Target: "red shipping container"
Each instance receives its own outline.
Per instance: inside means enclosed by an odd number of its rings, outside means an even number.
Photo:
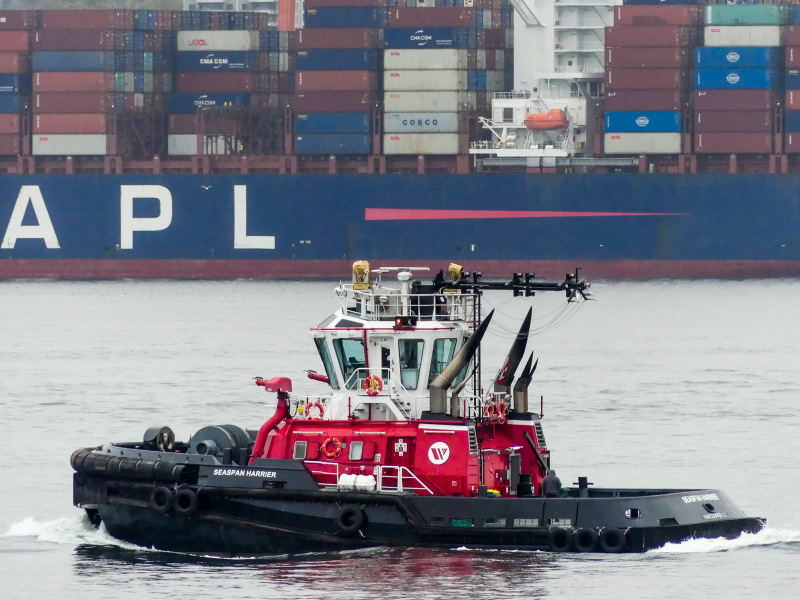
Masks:
[[[13,53],[0,53],[0,73],[7,74],[11,74],[26,73],[30,71],[29,54]]]
[[[293,91],[293,82],[295,77],[294,73],[282,72],[267,72],[259,74],[257,87],[259,92],[270,92],[289,93]]]
[[[771,153],[773,148],[773,136],[769,133],[757,133],[738,132],[734,133],[697,133],[694,137],[694,149],[697,154],[764,154]]]
[[[115,50],[116,32],[112,30],[90,29],[83,30],[59,30],[37,31],[33,33],[30,46],[34,50],[49,50],[53,51],[62,50],[76,51],[109,50]]]
[[[677,69],[615,69],[605,70],[605,81],[607,88],[611,90],[632,89],[650,90],[659,89],[671,89],[680,90],[686,87],[687,70]]]
[[[113,109],[113,95],[105,93],[77,93],[37,93],[32,96],[32,106],[35,113],[56,113],[60,114],[79,113],[102,113]]]
[[[279,31],[293,31],[295,28],[295,18],[296,4],[295,0],[280,0],[278,7],[278,20],[277,27]]]
[[[295,90],[300,91],[359,91],[364,92],[376,90],[378,79],[375,72],[371,71],[296,71],[295,76]]]
[[[421,9],[417,7],[393,7],[388,10],[388,28],[450,27],[467,27],[472,28],[477,26],[477,11],[473,8],[436,6],[438,7],[426,7]]]
[[[502,29],[478,29],[476,32],[476,47],[482,49],[504,49],[506,45],[506,30]]]
[[[13,156],[20,154],[20,138],[19,134],[14,133],[12,134],[6,134],[0,135],[0,155]]]
[[[789,47],[792,46],[800,46],[800,25],[792,25],[784,28],[785,33],[784,42],[785,46]]]
[[[695,110],[759,110],[772,108],[774,102],[772,90],[695,90],[693,103]]]
[[[606,66],[616,68],[686,68],[689,64],[693,54],[689,49],[680,47],[676,48],[606,48],[605,53]]]
[[[720,110],[713,110],[709,111],[696,111],[694,117],[694,133],[737,132],[754,132],[771,133],[773,124],[772,112],[768,110],[753,111],[741,110],[724,111]]]
[[[0,31],[0,52],[29,52],[29,47],[30,37],[28,31]]]
[[[786,132],[785,136],[784,153],[800,153],[800,132]]]
[[[340,7],[386,7],[388,4],[388,0],[304,0],[304,8]]]
[[[695,45],[698,35],[698,28],[683,26],[621,26],[617,27],[606,27],[605,32],[605,47],[670,47]]]
[[[4,114],[0,114],[0,134],[18,134],[20,130],[20,119],[19,115]]]
[[[112,92],[115,88],[115,77],[113,72],[35,72],[33,76],[33,91],[38,92]]]
[[[608,92],[605,97],[605,110],[609,112],[626,111],[682,111],[686,103],[686,97],[680,90],[640,90],[634,89]]]
[[[107,123],[107,118],[105,114],[34,114],[33,119],[33,132],[38,133],[61,134],[94,134],[107,133],[108,128]]]
[[[4,10],[0,12],[0,30],[20,30],[33,29],[36,24],[35,11],[19,10]]]
[[[800,46],[796,47],[787,47],[785,50],[785,64],[786,68],[796,68],[800,67]]]
[[[311,92],[307,93],[296,93],[294,101],[294,107],[297,112],[362,112],[373,106],[374,98],[370,93],[364,92]]]
[[[274,116],[280,117],[284,116],[285,112],[291,109],[294,105],[295,98],[293,94],[273,93],[265,93],[263,94],[251,94],[250,99],[250,104],[251,108],[262,110],[269,110],[274,111]]]
[[[212,73],[200,72],[190,72],[176,74],[176,91],[182,93],[227,93],[246,93],[255,89],[254,78],[249,72],[216,72]]]
[[[699,25],[702,13],[699,6],[679,5],[625,5],[614,7],[614,26],[627,25],[643,25],[652,26],[656,25],[679,26]]]
[[[130,10],[123,10],[108,9],[104,10],[41,10],[41,24],[43,29],[134,29],[134,12]]]
[[[317,28],[297,30],[296,50],[323,49],[373,48],[378,48],[378,30],[374,29],[354,28],[356,29],[340,28]]]

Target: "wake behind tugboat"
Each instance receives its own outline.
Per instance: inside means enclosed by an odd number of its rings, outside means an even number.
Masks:
[[[641,552],[692,538],[731,538],[763,529],[766,520],[745,516],[722,491],[709,489],[639,489],[590,487],[587,477],[559,495],[542,494],[551,461],[539,414],[529,404],[528,389],[537,365],[532,354],[524,362],[531,318],[529,311],[506,358],[486,391],[481,386],[480,342],[492,318],[491,312],[481,321],[481,297],[486,290],[505,290],[524,297],[547,291],[565,292],[568,301],[585,301],[589,287],[576,273],[559,282],[539,281],[530,274],[515,274],[509,282],[489,282],[454,265],[427,284],[413,280],[415,268],[393,267],[371,270],[364,260],[353,265],[353,281],[336,288],[341,307],[311,332],[326,374],[310,372],[308,377],[331,388],[322,395],[295,397],[288,377],[256,378],[256,384],[277,395],[277,410],[257,432],[234,425],[204,426],[186,442],[177,442],[170,427],[150,427],[141,442],[112,444],[73,452],[74,503],[117,539],[165,550],[243,555],[315,552],[382,546],[459,547],[591,552]],[[382,281],[388,273],[396,273],[397,284]]]

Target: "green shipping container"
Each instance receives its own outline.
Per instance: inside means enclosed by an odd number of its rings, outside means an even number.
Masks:
[[[752,4],[748,5],[708,5],[705,10],[705,25],[730,26],[767,25],[785,25],[789,23],[793,6],[782,4]]]

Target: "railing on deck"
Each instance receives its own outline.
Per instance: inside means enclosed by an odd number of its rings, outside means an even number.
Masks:
[[[374,468],[373,472],[376,477],[376,488],[378,492],[391,493],[397,493],[408,492],[420,495],[435,495],[433,491],[427,486],[408,468],[404,466],[380,465]],[[303,462],[314,477],[321,489],[337,489],[340,475],[340,465],[336,463],[331,463],[319,461],[307,461]]]

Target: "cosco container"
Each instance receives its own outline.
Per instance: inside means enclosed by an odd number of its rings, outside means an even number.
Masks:
[[[377,89],[378,80],[375,72],[371,71],[295,71],[295,90],[300,91],[369,91]]]
[[[6,94],[4,93],[21,94],[30,93],[31,89],[31,74],[0,74],[0,93]]]
[[[374,105],[372,93],[368,92],[336,92],[324,91],[322,92],[298,92],[294,97],[294,107],[299,112],[360,112],[370,110]]]
[[[198,52],[219,51],[254,51],[259,49],[259,33],[255,31],[177,31],[177,51],[194,51]]]
[[[306,7],[303,15],[304,29],[323,28],[381,28],[386,27],[387,19],[387,13],[386,8],[368,7],[322,7],[314,8]]]
[[[174,93],[169,95],[168,112],[171,114],[193,114],[200,108],[241,107],[249,106],[249,94],[221,93],[209,93],[205,94],[183,93]]]
[[[732,153],[743,154],[767,154],[773,152],[773,138],[771,133],[758,133],[736,132],[734,133],[697,133],[694,137],[694,151],[699,154],[728,154]]]
[[[388,29],[384,30],[384,47],[390,49],[402,49],[475,48],[477,41],[477,35],[475,29],[457,28],[438,28],[408,28]]]
[[[749,27],[733,26],[705,26],[704,31],[704,46],[711,46],[782,46],[783,28],[778,26],[753,26]]]
[[[234,51],[221,51],[217,52],[176,52],[175,70],[179,72],[216,72],[257,70],[259,66],[259,54],[254,52]]]
[[[33,70],[38,71],[115,71],[115,53],[100,51],[38,51],[33,53]]]
[[[384,70],[383,79],[384,91],[397,91],[416,90],[420,91],[453,90],[467,90],[467,71],[461,70]],[[484,90],[485,88],[485,74],[484,76]]]
[[[107,133],[108,129],[107,118],[105,114],[44,114],[36,113],[33,117],[33,133],[67,134],[96,134]]]
[[[771,108],[774,102],[772,90],[698,90],[694,92],[693,103],[695,110],[758,110]]]
[[[0,114],[12,114],[19,113],[21,105],[20,96],[15,94],[0,94]]]
[[[682,26],[621,26],[617,27],[606,27],[605,32],[605,47],[670,47],[695,45],[697,38],[697,28]]]
[[[695,69],[695,89],[769,89],[776,86],[776,72],[771,69],[726,69]]]
[[[413,92],[396,91],[384,93],[384,111],[389,112],[455,112],[475,109],[477,98],[475,92],[443,91],[419,91]]]
[[[452,155],[459,154],[461,150],[460,140],[461,136],[457,134],[439,133],[388,133],[383,136],[383,155]]]
[[[32,135],[32,154],[43,156],[102,156],[107,154],[107,134],[59,134],[39,133]]]
[[[679,154],[682,150],[682,133],[634,133],[621,132],[604,134],[604,154]]]
[[[77,92],[75,93],[35,93],[32,97],[32,107],[35,112],[46,113],[59,113],[63,114],[76,113],[103,113],[111,110],[114,106],[113,94],[107,93],[95,93]]]
[[[612,90],[629,89],[683,89],[687,84],[686,78],[687,72],[681,69],[606,69],[605,74],[605,81],[607,88]]]
[[[788,24],[791,6],[782,4],[734,4],[728,5],[720,4],[705,6],[704,17],[705,25],[730,26],[776,26]]]
[[[442,48],[444,49],[392,49],[383,51],[383,65],[385,70],[416,69],[424,68],[430,70],[463,69],[469,68],[467,50]]]
[[[458,113],[450,112],[411,112],[407,113],[385,113],[383,119],[384,133],[458,133],[461,129],[461,119]]]
[[[325,49],[351,49],[362,48],[366,49],[377,48],[379,43],[378,29],[349,28],[345,29],[329,28],[328,29],[298,30],[296,34],[296,44],[297,50]]]
[[[236,154],[239,152],[238,141],[227,136],[223,135],[205,135],[202,139],[200,151],[198,153],[198,136],[195,134],[169,134],[167,137],[167,151],[170,156],[218,155]]]
[[[318,50],[297,51],[295,67],[297,71],[326,70],[336,70],[375,71],[379,69],[379,54],[377,50],[355,49],[322,49]]]
[[[679,90],[634,90],[614,90],[606,92],[605,101],[605,110],[610,111],[631,111],[640,110],[663,111],[680,111],[687,102],[684,93]]]
[[[726,47],[699,47],[695,49],[695,66],[699,68],[726,68],[730,67],[743,68],[775,68],[779,66],[780,58],[779,48],[773,47]]]
[[[310,133],[296,136],[295,141],[295,152],[299,155],[368,155],[372,152],[371,135],[353,134],[318,134]]]
[[[650,132],[654,133],[681,132],[681,112],[643,111],[627,111],[625,112],[607,112],[605,116],[605,132]]]
[[[349,113],[298,113],[295,118],[295,130],[297,134],[314,133],[359,133],[366,134],[371,131],[372,120],[370,113],[363,112]]]
[[[434,7],[427,7],[423,10],[412,6],[390,8],[388,12],[388,27],[393,28],[454,27],[464,27],[473,28],[477,26],[477,12],[475,8],[466,8],[459,6],[448,6],[438,5]]]
[[[614,25],[646,25],[650,26],[655,25],[687,26],[700,24],[702,13],[698,6],[677,5],[667,6],[661,5],[656,7],[652,6],[639,6],[628,4],[614,7]]]
[[[772,112],[768,110],[734,110],[728,111],[716,110],[696,111],[694,117],[694,132],[699,133],[732,132],[772,132]]]
[[[636,47],[634,48],[606,48],[605,54],[606,66],[613,68],[643,68],[647,69],[662,68],[674,69],[687,67],[690,61],[691,53],[687,48],[680,47],[652,48]]]

